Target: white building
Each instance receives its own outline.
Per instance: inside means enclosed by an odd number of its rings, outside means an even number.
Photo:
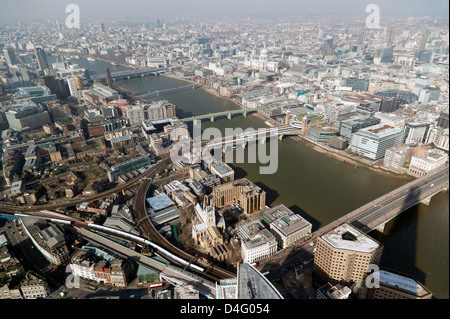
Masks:
[[[409,122],[405,124],[404,131],[404,138],[405,138],[404,142],[405,144],[414,143],[422,144],[427,134],[430,124],[431,123],[425,122]]]
[[[448,158],[447,154],[443,152],[436,151],[432,153],[420,156],[418,155],[414,155],[412,156],[408,172],[410,174],[417,177],[423,176],[429,173],[429,172],[442,166],[447,162]]]
[[[444,129],[437,127],[434,128],[429,130],[429,132],[425,142],[427,144],[434,144],[434,146],[440,149],[448,152],[449,150],[449,129]]]
[[[410,148],[409,146],[405,145],[401,145],[399,146],[395,146],[387,149],[385,155],[384,160],[384,164],[386,167],[390,167],[397,168],[397,169],[402,168],[405,163],[406,163]]]
[[[383,158],[387,149],[391,147],[400,145],[402,141],[402,131],[400,128],[391,126],[386,124],[378,124],[361,130],[353,134],[350,143],[350,149],[354,152],[366,158],[374,161]]]
[[[277,241],[275,237],[258,221],[254,221],[239,227],[239,235],[241,238],[241,256],[244,262],[251,263],[264,259],[271,256],[276,253],[277,249]]]

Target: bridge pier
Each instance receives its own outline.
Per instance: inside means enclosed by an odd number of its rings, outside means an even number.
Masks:
[[[284,135],[282,134],[281,133],[278,137],[279,140],[282,140]]]
[[[244,111],[243,116],[246,117],[247,117],[247,111]]]
[[[384,232],[385,224],[383,224],[381,225],[375,229],[381,233],[383,233]]]
[[[261,144],[263,144],[263,146],[266,142],[266,138],[262,138],[261,140]]]
[[[247,145],[247,141],[244,141],[242,144],[242,148],[245,149]]]
[[[421,203],[427,206],[429,206],[432,196],[430,196],[420,202]]]
[[[195,118],[193,121],[193,125],[196,126],[198,125],[198,122],[199,120]]]
[[[213,124],[215,121],[215,120],[214,116],[213,117],[212,115],[210,120]]]
[[[232,118],[231,113],[228,114],[228,119],[231,120]]]

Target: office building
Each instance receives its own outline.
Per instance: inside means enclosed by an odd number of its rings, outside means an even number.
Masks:
[[[276,238],[269,230],[264,227],[262,223],[256,220],[243,225],[239,226],[238,230],[238,234],[241,239],[241,256],[244,261],[248,263],[253,263],[258,261],[269,257],[276,253],[278,244]]]
[[[18,60],[14,50],[13,48],[8,48],[3,50],[4,57],[8,66],[11,66],[19,64],[19,60]]]
[[[108,87],[112,88],[112,82],[111,73],[109,68],[105,68],[105,72],[106,82]]]
[[[357,132],[361,129],[376,125],[380,123],[380,119],[365,115],[357,113],[352,116],[345,117],[345,119],[340,120],[340,130],[339,132],[341,136],[347,139],[347,141],[350,141],[353,134]]]
[[[311,125],[308,128],[308,137],[313,140],[320,143],[324,143],[328,144],[331,137],[340,135],[339,134],[339,129],[336,127],[332,125],[325,123],[319,123],[321,124]]]
[[[403,167],[403,165],[407,162],[410,151],[410,146],[406,145],[398,145],[400,146],[395,146],[387,149],[385,153],[384,161],[384,165],[387,167],[391,167],[396,168],[398,169]]]
[[[348,224],[342,224],[342,225],[319,237],[316,243],[316,250],[314,258],[314,272],[325,282],[329,282],[335,284],[350,285],[354,283],[358,283],[366,277],[369,265],[373,264],[378,265],[381,258],[383,247],[381,244]]]
[[[293,245],[310,235],[312,227],[311,223],[299,215],[295,213],[282,204],[278,205],[265,211],[262,214],[261,220],[270,230],[277,240],[279,248],[283,249]]]
[[[37,277],[30,272],[28,272],[25,278],[21,281],[20,286],[20,290],[25,300],[26,299],[44,299],[50,294],[50,290],[48,284],[43,280]]]
[[[149,166],[152,162],[152,160],[150,156],[146,154],[146,155],[141,156],[133,158],[134,159],[127,160],[118,164],[114,165],[109,168],[107,173],[108,177],[111,182],[116,181],[119,176],[135,170],[137,170],[146,166]]]
[[[33,129],[40,128],[47,124],[51,124],[49,113],[43,109],[43,107],[29,100],[23,100],[20,104],[18,103],[13,106],[7,111],[6,110],[5,115],[11,129],[18,131],[26,129]]]
[[[386,32],[385,39],[385,43],[391,45],[393,44],[394,40],[395,31],[392,29],[388,28]]]
[[[410,275],[391,270],[382,269],[378,272],[379,288],[371,288],[367,290],[366,299],[432,299],[432,292]]]
[[[49,69],[49,66],[44,49],[40,48],[35,48],[35,53],[39,68],[40,71],[43,72],[48,69]]]
[[[209,166],[211,173],[212,173],[218,176],[221,180],[221,182],[226,183],[234,180],[234,171],[230,166],[225,163],[221,162],[214,162]]]
[[[126,107],[124,106],[125,111],[125,115],[128,119],[131,126],[137,126],[142,125],[142,121],[153,121],[176,117],[176,106],[166,100],[159,100],[161,101],[156,101],[149,104],[143,104],[131,105]]]
[[[448,159],[448,155],[442,151],[435,151],[435,152],[423,155],[412,155],[408,171],[409,174],[414,176],[419,177],[423,176],[436,169],[442,166],[446,163]]]
[[[210,205],[217,207],[223,207],[229,205],[236,205],[242,208],[247,213],[251,213],[265,208],[266,192],[248,180],[248,179],[243,178],[238,180],[233,181],[220,185],[214,187],[211,194],[210,201]]]
[[[350,143],[350,149],[355,153],[373,161],[383,158],[387,149],[394,146],[400,145],[402,141],[402,129],[385,124],[379,124],[362,129],[352,135]]]
[[[426,29],[423,32],[422,37],[420,43],[419,50],[424,50],[426,48],[426,44],[427,44],[430,33],[430,31]]]
[[[422,144],[428,134],[428,131],[430,127],[430,123],[428,122],[422,122],[416,121],[418,122],[410,122],[406,123],[405,122],[404,131],[403,143],[408,144],[413,143]]]
[[[53,225],[49,226],[46,222],[42,223],[39,219],[25,217],[21,219],[24,226],[24,230],[30,238],[35,247],[41,252],[44,257],[52,263],[58,266],[63,264],[69,260],[69,252],[66,244],[63,230],[57,225]]]

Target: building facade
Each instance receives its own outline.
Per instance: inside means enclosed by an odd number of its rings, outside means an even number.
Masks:
[[[379,265],[383,248],[381,244],[371,238],[348,224],[344,224],[317,238],[316,251],[314,259],[314,271],[323,281],[335,284],[342,284],[346,285],[360,282],[367,276],[366,272],[371,264]]]

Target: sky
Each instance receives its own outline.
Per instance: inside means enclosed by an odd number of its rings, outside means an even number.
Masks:
[[[449,6],[447,0],[296,0],[0,0],[0,22],[35,20],[55,20],[64,21],[69,14],[65,10],[67,5],[76,4],[80,9],[81,20],[102,19],[106,20],[117,19],[124,20],[127,15],[129,19],[137,18],[153,20],[157,18],[166,19],[178,17],[210,17],[231,16],[261,18],[268,17],[272,18],[279,17],[322,14],[345,15],[352,15],[364,18],[368,15],[365,11],[366,6],[373,3],[379,6],[381,15],[412,16],[423,16],[448,15]]]

